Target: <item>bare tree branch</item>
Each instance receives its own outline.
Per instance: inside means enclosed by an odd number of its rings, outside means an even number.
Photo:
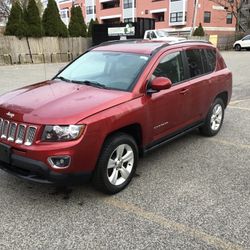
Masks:
[[[240,21],[240,13],[242,8],[243,2],[243,0],[210,0],[213,2],[221,6],[235,17],[236,21],[236,30],[238,31],[241,26]]]

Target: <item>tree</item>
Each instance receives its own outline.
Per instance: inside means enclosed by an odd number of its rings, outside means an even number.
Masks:
[[[10,8],[12,1],[13,0],[1,0],[0,3],[0,12],[1,16],[2,16],[6,17],[10,15]]]
[[[20,38],[26,36],[27,34],[27,27],[26,23],[24,19],[24,14],[22,9],[18,1],[15,1],[12,6],[8,20],[6,27],[5,35],[12,35],[16,36]]]
[[[199,25],[195,30],[193,34],[193,36],[200,36],[201,37],[205,35],[204,29],[203,28],[201,24],[201,22]]]
[[[92,18],[88,26],[88,31],[87,35],[88,37],[92,37],[93,33],[93,25],[95,24],[99,24],[97,17],[94,21]]]
[[[80,6],[74,7],[76,6],[72,6],[71,11],[71,15],[69,25],[69,35],[72,37],[77,37],[81,36],[82,37],[86,37],[87,35],[87,27],[84,21],[83,14],[82,16],[82,11]]]
[[[240,17],[241,11],[243,4],[244,1],[242,0],[210,0],[217,4],[221,6],[235,17],[236,21],[236,31],[240,31],[240,29],[244,29],[241,24],[240,21]]]
[[[92,37],[92,34],[93,26],[95,23],[95,22],[92,18],[89,23],[88,28],[87,37]]]
[[[59,11],[56,2],[53,0],[48,0],[48,4],[43,14],[42,21],[44,32],[45,35],[47,36],[51,36],[55,37],[56,36],[67,37],[68,35],[68,31],[66,26],[63,22],[60,17]]]
[[[25,18],[27,25],[27,35],[31,37],[42,37],[43,33],[42,24],[38,8],[36,4],[35,0],[29,0],[29,1],[25,14]]]

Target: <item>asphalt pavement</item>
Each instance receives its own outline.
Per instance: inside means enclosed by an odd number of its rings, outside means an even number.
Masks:
[[[52,186],[26,182],[0,171],[0,249],[111,249],[250,249],[250,112],[250,52],[232,52],[223,52],[224,57],[229,68],[233,71],[234,83],[232,100],[226,111],[224,123],[221,131],[216,137],[208,138],[203,137],[196,131],[154,151],[144,158],[140,160],[136,176],[125,190],[115,196],[108,196],[95,191],[91,185],[87,184],[82,186],[65,188],[56,188]],[[0,66],[0,93],[29,84],[51,78],[64,64]]]

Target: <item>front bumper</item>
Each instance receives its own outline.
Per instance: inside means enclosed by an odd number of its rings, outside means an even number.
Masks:
[[[85,182],[91,177],[91,173],[58,173],[51,170],[48,167],[45,163],[25,157],[14,154],[10,155],[10,163],[7,163],[0,161],[0,169],[1,169],[13,175],[21,178],[27,180],[35,182],[44,183],[53,183],[62,185],[77,184]]]

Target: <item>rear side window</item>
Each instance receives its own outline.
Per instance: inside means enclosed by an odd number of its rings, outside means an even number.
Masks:
[[[216,51],[213,49],[205,49],[204,51],[206,55],[206,56],[203,61],[205,66],[205,69],[206,73],[209,73],[214,71],[216,66]]]
[[[177,52],[169,54],[162,59],[155,70],[153,74],[153,77],[166,77],[170,79],[173,84],[183,81],[185,79],[184,70],[182,59],[181,52]]]
[[[200,75],[204,74],[203,64],[201,54],[201,50],[199,49],[191,49],[186,51],[187,58],[189,71],[190,73],[190,78],[196,77]]]

